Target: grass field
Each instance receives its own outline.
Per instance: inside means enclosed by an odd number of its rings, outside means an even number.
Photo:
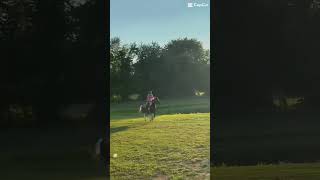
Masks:
[[[101,164],[90,156],[90,146],[94,146],[94,142],[92,142],[91,131],[85,128],[81,129],[56,128],[54,129],[45,129],[41,130],[37,129],[9,129],[1,132],[0,140],[1,142],[0,157],[1,161],[0,166],[0,180],[20,180],[22,179],[33,180],[105,180],[106,178],[105,170],[101,169]]]
[[[217,164],[212,169],[211,175],[213,179],[222,180],[234,179],[243,180],[249,179],[250,180],[313,180],[320,179],[320,163],[318,163],[320,159],[320,133],[318,128],[320,124],[318,120],[319,115],[316,113],[295,112],[297,113],[263,114],[249,114],[246,116],[235,116],[231,119],[219,118],[214,122],[214,128],[215,134],[213,137],[213,142],[214,152],[212,156]],[[262,163],[265,164],[273,164],[271,165],[258,165]],[[221,165],[222,163],[226,166]]]
[[[304,163],[302,164],[290,164],[268,165],[246,166],[217,167],[211,168],[211,179],[216,180],[234,180],[232,179],[241,180],[320,180],[320,163]]]
[[[145,122],[142,115],[138,113],[138,109],[139,103],[117,104],[111,105],[111,139],[110,146],[111,154],[110,167],[111,179],[164,179],[168,178],[173,179],[210,179],[210,129],[209,98],[193,98],[185,100],[161,100],[161,104],[159,107],[159,114],[153,122]],[[118,156],[113,158],[114,153]]]

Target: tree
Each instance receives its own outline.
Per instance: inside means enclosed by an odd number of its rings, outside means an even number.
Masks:
[[[90,103],[101,104],[105,103],[103,98],[106,89],[105,74],[106,59],[105,58],[105,35],[103,19],[104,18],[103,1],[91,0],[81,1],[65,0],[61,1],[15,0],[5,0],[0,2],[0,34],[1,60],[1,80],[2,84],[1,88],[3,99],[1,107],[8,109],[9,104],[32,104],[33,110],[38,120],[36,124],[43,124],[54,122],[63,123],[59,119],[58,112],[61,105],[71,103]]]
[[[194,89],[198,89],[200,87],[199,82],[204,79],[199,75],[199,71],[196,70],[201,66],[209,63],[208,51],[204,50],[202,46],[201,42],[194,39],[189,39],[186,38],[182,39],[173,40],[166,45],[164,49],[163,56],[163,62],[166,66],[164,71],[166,75],[167,83],[167,87],[172,95],[190,96],[194,93]],[[209,81],[206,82],[209,84]]]
[[[131,93],[136,93],[143,95],[148,91],[152,90],[156,94],[162,97],[182,96],[187,96],[194,95],[194,90],[202,90],[209,94],[210,86],[210,65],[209,50],[205,50],[200,42],[194,39],[181,39],[173,40],[162,48],[158,43],[154,42],[147,44],[140,44],[138,47],[135,43],[128,45],[122,45],[119,38],[112,38],[110,42],[110,65],[111,91],[110,96],[117,95],[121,95],[121,97],[125,98]]]
[[[152,44],[142,44],[137,48],[136,53],[136,62],[133,64],[134,72],[133,76],[134,80],[134,91],[140,93],[140,94],[144,94],[148,91],[152,90],[155,92],[161,92],[159,88],[160,88],[160,81],[161,75],[159,71],[161,61],[160,56],[161,58],[162,49],[158,43],[154,42],[150,43]]]
[[[112,38],[110,44],[110,48],[111,46],[110,53],[110,77],[111,95],[115,95],[117,94],[121,96],[124,100],[127,100],[130,93],[131,93],[133,69],[132,65],[134,56],[135,49],[136,49],[134,44],[127,46],[129,45],[121,45],[120,40],[119,38]]]

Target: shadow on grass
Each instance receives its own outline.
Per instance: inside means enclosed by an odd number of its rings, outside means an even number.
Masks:
[[[114,120],[126,120],[130,119],[143,118],[143,114],[137,114],[131,113],[133,114],[125,114],[115,115],[113,114],[109,117],[112,117],[109,119]]]
[[[210,112],[210,107],[209,98],[207,97],[202,98],[196,97],[190,97],[192,98],[171,99],[161,100],[161,104],[157,105],[157,116],[162,115],[181,113],[181,114],[198,113],[205,113]],[[143,120],[143,114],[138,112],[139,107],[141,103],[137,102],[129,102],[127,103],[115,104],[111,104],[110,107],[111,107],[110,116],[111,120],[122,120],[142,118]]]
[[[122,126],[118,127],[110,128],[110,134],[113,134],[119,132],[128,130],[130,128],[127,126]]]
[[[207,108],[205,109],[187,110],[185,109],[174,110],[166,109],[160,109],[160,110],[156,112],[156,118],[162,115],[166,115],[183,114],[201,113],[210,113],[210,109],[209,111]],[[141,113],[131,113],[133,114],[127,113],[124,113],[120,114],[111,114],[111,120],[122,120],[135,119],[139,118],[144,119],[144,115]]]

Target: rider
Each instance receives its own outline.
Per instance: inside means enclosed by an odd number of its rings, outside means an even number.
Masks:
[[[152,92],[153,91],[149,91],[149,92],[146,99],[146,103],[148,107],[150,106],[155,97],[154,96]]]

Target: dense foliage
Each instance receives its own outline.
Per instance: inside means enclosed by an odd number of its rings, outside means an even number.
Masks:
[[[102,104],[105,103],[105,99],[100,98],[105,96],[105,90],[107,85],[105,81],[106,71],[105,37],[106,37],[104,25],[104,2],[96,0],[64,0],[60,1],[52,0],[2,0],[0,3],[0,41],[1,57],[0,72],[1,124],[11,124],[13,127],[17,118],[13,117],[10,108],[16,106],[15,110],[19,109],[25,114],[31,114],[37,125],[43,125],[49,122],[55,122],[60,123],[58,115],[62,106],[74,103],[88,103],[97,104],[99,109],[105,109]]]
[[[155,42],[148,44],[142,44],[138,45],[134,43],[129,45],[122,44],[119,38],[111,38],[110,45],[110,90],[111,88],[110,95],[115,101],[118,97],[122,100],[128,100],[131,94],[139,94],[142,99],[150,89],[156,94],[162,97],[184,97],[194,95],[196,91],[205,92],[206,96],[210,94],[210,71],[209,50],[204,49],[201,43],[195,39],[188,39],[188,38],[172,40],[162,48],[157,42]]]
[[[232,111],[242,112],[247,111],[244,113],[252,112],[259,108],[271,109],[272,105],[272,97],[276,96],[299,97],[305,97],[304,106],[310,108],[319,107],[319,89],[320,91],[319,80],[320,76],[319,69],[319,47],[318,43],[320,39],[319,32],[320,25],[319,22],[320,17],[319,4],[319,0],[308,0],[304,1],[292,0],[286,0],[272,1],[268,0],[256,1],[240,1],[232,0],[230,1],[218,1],[214,4],[217,10],[215,14],[214,34],[215,64],[213,73],[214,77],[214,105],[213,109],[219,112],[224,111],[228,113]]]

